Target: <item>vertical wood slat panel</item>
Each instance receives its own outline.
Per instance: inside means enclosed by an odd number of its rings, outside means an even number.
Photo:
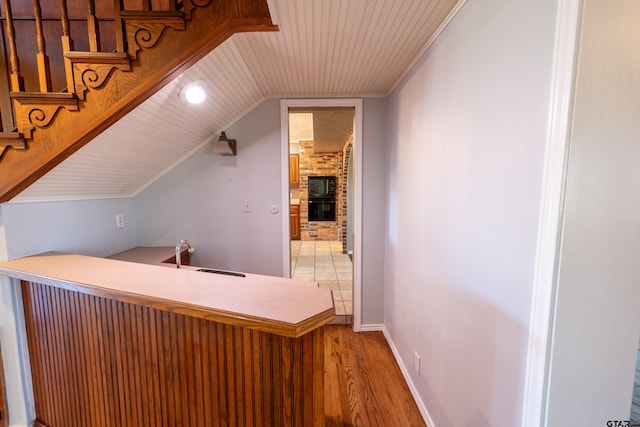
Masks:
[[[135,305],[77,293],[40,284],[23,282],[22,286],[38,423],[49,427],[120,426],[152,425],[157,426],[300,426],[323,425],[323,333],[321,328],[297,339],[288,338]]]

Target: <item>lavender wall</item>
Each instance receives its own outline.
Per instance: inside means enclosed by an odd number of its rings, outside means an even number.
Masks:
[[[543,166],[549,108],[556,1],[531,2],[504,0],[468,1],[389,99],[389,150],[384,325],[428,420],[435,427],[464,426],[487,427],[520,425],[522,408],[530,311]],[[414,353],[422,358],[420,374],[414,368]]]

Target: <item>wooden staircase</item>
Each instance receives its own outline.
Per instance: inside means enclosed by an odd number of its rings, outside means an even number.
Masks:
[[[277,31],[270,18],[266,0],[4,0],[0,7],[0,69],[7,69],[6,73],[0,73],[0,202],[8,201],[148,98],[236,32],[261,31]]]

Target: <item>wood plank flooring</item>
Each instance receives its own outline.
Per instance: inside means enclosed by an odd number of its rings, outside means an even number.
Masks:
[[[426,426],[413,399],[386,340],[381,332],[368,332],[354,333],[349,325],[327,325],[325,331],[325,417],[326,427],[340,427],[363,426],[369,427],[382,426],[414,427]]]

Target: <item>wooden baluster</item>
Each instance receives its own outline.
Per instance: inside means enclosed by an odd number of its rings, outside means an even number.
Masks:
[[[60,0],[62,32],[61,40],[62,44],[63,52],[69,52],[73,50],[72,41],[70,37],[70,27],[66,0]],[[73,74],[73,65],[71,61],[65,58],[64,62],[65,66],[65,71],[67,90],[69,93],[73,93],[75,89]]]
[[[14,123],[12,106],[12,102],[9,96],[0,96],[0,117],[2,120],[2,132],[10,132],[15,128]],[[9,59],[6,55],[5,37],[0,34],[0,70],[10,70]],[[8,71],[0,73],[0,94],[9,94],[11,90],[11,85]],[[0,157],[4,149],[0,148]]]
[[[6,31],[9,42],[9,49],[11,73],[10,75],[11,83],[11,90],[15,92],[22,91],[24,90],[23,84],[23,80],[20,74],[19,63],[16,50],[15,37],[15,28],[14,30],[12,15],[10,2],[9,0],[5,0],[6,27],[7,27]]]
[[[88,12],[87,23],[89,44],[91,52],[99,52],[98,39],[98,30],[96,21],[95,10],[95,4],[94,0],[88,0]]]
[[[116,35],[116,52],[121,53],[125,52],[124,41],[124,33],[123,22],[121,18],[122,3],[121,0],[114,0],[114,19]]]
[[[37,63],[39,82],[40,91],[44,93],[51,91],[51,77],[49,67],[49,60],[46,54],[45,39],[43,34],[42,19],[42,14],[39,0],[34,0],[33,5],[36,24],[38,53],[37,54]]]
[[[61,9],[61,21],[63,34],[62,36],[69,40],[70,35],[70,31],[68,14],[66,0],[62,0],[60,1]],[[67,43],[68,46],[71,43]]]
[[[142,1],[141,10],[145,11],[149,11],[152,10],[151,4],[151,0],[144,0]]]

